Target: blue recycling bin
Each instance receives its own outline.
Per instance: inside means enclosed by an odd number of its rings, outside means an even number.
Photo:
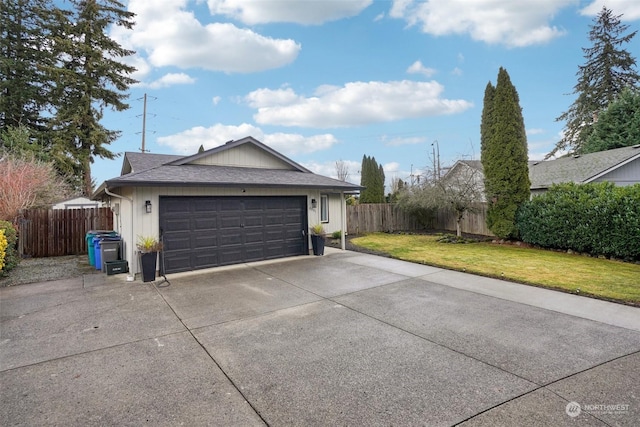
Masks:
[[[109,236],[116,236],[118,235],[116,231],[106,230],[90,230],[85,237],[87,245],[88,256],[88,260],[90,265],[96,267],[95,256],[95,245],[93,239],[97,236],[102,236],[100,235]]]

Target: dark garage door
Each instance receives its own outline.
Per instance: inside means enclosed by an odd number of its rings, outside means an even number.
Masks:
[[[232,264],[308,254],[306,203],[306,197],[165,197],[160,197],[159,208],[160,230],[165,248],[163,253],[165,272],[172,273]]]

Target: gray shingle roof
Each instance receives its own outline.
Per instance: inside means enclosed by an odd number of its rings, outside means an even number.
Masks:
[[[108,188],[114,188],[126,186],[229,186],[280,187],[315,188],[349,191],[358,191],[360,186],[309,172],[289,170],[251,168],[209,165],[184,165],[176,166],[167,164],[122,176],[106,181]]]
[[[123,174],[124,172],[124,164],[128,163],[130,165],[132,172],[138,172],[160,166],[163,164],[183,158],[185,156],[176,155],[158,154],[131,152],[126,152],[123,167]]]
[[[141,187],[156,186],[212,186],[302,188],[353,192],[363,188],[358,185],[315,174],[251,137],[247,137],[237,141],[232,141],[222,146],[192,156],[188,156],[127,152],[125,156],[121,176],[105,181],[94,194],[94,198],[101,196],[107,188],[111,190],[115,188],[137,186]],[[230,166],[189,164],[192,161],[206,155],[234,148],[243,144],[252,144],[290,165],[293,169],[273,169]]]
[[[598,176],[621,165],[635,157],[640,157],[640,146],[626,147],[578,156],[565,157],[554,160],[535,162],[529,165],[531,185],[531,189],[542,189],[547,188],[554,184],[567,182],[584,183],[589,182]]]

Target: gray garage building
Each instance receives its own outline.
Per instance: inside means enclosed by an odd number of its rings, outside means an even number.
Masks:
[[[172,273],[261,260],[308,254],[310,246],[308,230],[310,226],[321,223],[328,233],[338,230],[346,230],[345,194],[359,191],[361,186],[315,174],[250,136],[191,156],[183,156],[127,152],[124,157],[121,175],[104,182],[93,195],[93,200],[102,200],[110,205],[114,213],[114,226],[122,236],[125,256],[133,273],[139,273],[138,256],[135,244],[138,236],[151,236],[162,238],[165,249],[163,253],[165,272]]]

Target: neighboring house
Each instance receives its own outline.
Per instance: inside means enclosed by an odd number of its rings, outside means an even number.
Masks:
[[[114,223],[124,242],[124,253],[133,274],[138,273],[139,269],[135,244],[138,236],[160,236],[164,244],[164,266],[167,273],[195,270],[224,265],[291,256],[309,254],[309,227],[321,222],[328,233],[339,230],[346,230],[345,193],[359,192],[360,186],[315,174],[253,138],[248,137],[190,156],[165,155],[129,152],[125,154],[120,177],[105,181],[91,198],[108,202],[114,211]]]
[[[100,207],[100,203],[85,197],[76,197],[71,199],[65,200],[57,203],[52,206],[52,209],[73,209],[92,208],[96,208]]]
[[[480,160],[458,160],[452,167],[448,168],[442,179],[450,181],[450,182],[463,184],[466,186],[473,186],[477,193],[481,195],[479,201],[483,202],[486,201],[484,193],[484,173],[483,166]]]
[[[529,161],[529,175],[531,183],[531,195],[541,194],[554,184],[569,182],[580,183],[601,182],[606,181],[622,186],[640,183],[640,145],[633,146],[587,154],[579,156],[570,156],[548,161]],[[482,163],[478,160],[459,160],[451,167],[445,176],[455,175],[456,177],[473,175],[479,182],[484,194],[484,176]]]
[[[531,194],[535,195],[543,193],[554,184],[569,182],[579,183],[602,182],[611,182],[619,186],[633,185],[640,182],[640,145],[626,147],[581,155],[570,156],[548,161],[542,161],[530,163]]]

